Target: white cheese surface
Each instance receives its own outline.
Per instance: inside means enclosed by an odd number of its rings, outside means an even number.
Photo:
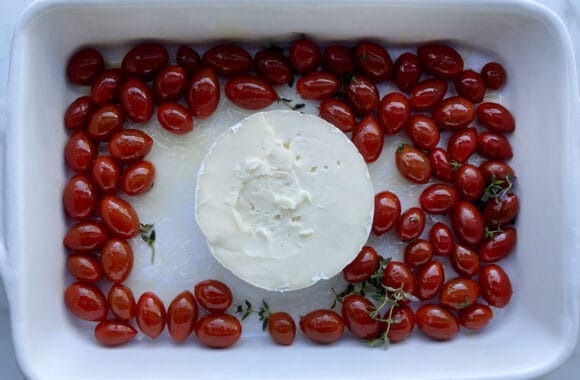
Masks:
[[[264,289],[282,291],[306,288],[319,280],[333,277],[352,261],[367,240],[371,226],[374,194],[367,166],[350,140],[338,129],[318,117],[297,112],[278,110],[253,114],[229,129],[217,139],[202,163],[198,174],[195,209],[196,219],[207,240],[213,256],[228,269],[246,282]]]

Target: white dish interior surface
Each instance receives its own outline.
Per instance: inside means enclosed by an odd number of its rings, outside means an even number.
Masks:
[[[464,2],[342,2],[276,2],[272,1],[180,4],[79,4],[39,5],[30,10],[18,29],[11,70],[13,106],[7,133],[6,155],[5,236],[8,255],[1,263],[9,297],[17,355],[24,374],[33,379],[104,379],[216,378],[373,377],[379,373],[392,378],[530,378],[556,368],[570,353],[576,342],[578,315],[578,286],[573,277],[577,247],[574,190],[577,182],[567,174],[574,141],[569,115],[575,77],[569,43],[561,23],[545,9],[521,2],[493,2],[477,5]],[[511,138],[520,199],[517,250],[501,264],[511,277],[515,292],[509,307],[498,312],[492,324],[482,333],[468,335],[464,329],[455,340],[443,343],[427,340],[417,330],[406,342],[392,345],[388,350],[371,349],[348,334],[332,346],[315,345],[298,336],[293,347],[274,346],[255,315],[244,322],[244,336],[232,349],[210,351],[191,338],[181,346],[173,344],[166,333],[156,341],[139,336],[136,342],[114,350],[98,346],[92,335],[92,324],[79,322],[64,308],[63,291],[72,280],[65,275],[65,251],[61,242],[68,226],[62,208],[62,189],[69,175],[63,162],[63,149],[68,136],[61,122],[65,108],[80,91],[67,85],[63,74],[67,59],[77,47],[89,45],[102,49],[110,63],[121,58],[120,54],[137,41],[152,39],[172,45],[208,46],[219,41],[262,42],[275,41],[286,45],[300,32],[322,42],[373,39],[388,47],[392,58],[424,41],[439,40],[459,46],[467,66],[479,71],[486,59],[497,59],[508,71],[507,87],[488,98],[500,101],[512,111],[518,124]],[[289,310],[296,318],[315,308],[330,307],[331,289],[341,287],[341,278],[322,281],[307,290],[280,294],[260,290],[242,282],[214,261],[195,222],[193,211],[196,169],[217,136],[249,113],[227,105],[223,95],[219,110],[208,120],[196,123],[193,133],[176,138],[160,128],[156,120],[143,127],[156,139],[149,158],[158,168],[155,186],[150,193],[132,200],[143,223],[155,223],[157,235],[155,267],[149,264],[149,251],[144,243],[134,238],[136,264],[128,282],[137,296],[148,289],[157,293],[167,305],[176,294],[207,278],[219,278],[231,286],[237,303],[249,298],[256,306],[265,298],[273,309]],[[422,187],[402,181],[394,166],[394,149],[405,139],[399,136],[387,139],[381,159],[369,166],[375,192],[388,189],[402,196],[403,209],[415,205]],[[384,256],[400,257],[403,245],[393,239],[371,238],[370,243]],[[279,95],[299,100],[293,89],[279,88]],[[318,114],[314,104],[308,104],[304,112]]]

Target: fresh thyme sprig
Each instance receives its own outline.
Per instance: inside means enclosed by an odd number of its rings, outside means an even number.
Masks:
[[[155,264],[154,263],[155,251],[155,247],[154,245],[156,237],[156,233],[154,228],[154,224],[147,224],[139,223],[139,232],[142,239],[150,248],[152,253],[151,254],[151,265]]]
[[[501,178],[497,178],[492,174],[491,183],[487,186],[481,199],[482,202],[486,202],[491,199],[495,199],[495,202],[498,203],[506,198],[507,194],[512,188],[516,181],[516,176],[505,175]]]

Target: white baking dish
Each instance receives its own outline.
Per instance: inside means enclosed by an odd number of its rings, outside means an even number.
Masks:
[[[523,1],[397,1],[231,1],[223,2],[79,2],[69,1],[37,3],[28,10],[16,30],[11,65],[9,88],[0,124],[2,196],[0,268],[9,299],[13,333],[18,361],[25,375],[34,379],[86,379],[251,378],[368,378],[379,376],[394,378],[531,378],[553,370],[569,356],[575,344],[578,330],[580,277],[579,190],[580,135],[578,128],[580,103],[570,39],[561,21],[545,8]],[[370,350],[351,339],[325,348],[300,341],[288,348],[273,347],[264,337],[246,336],[233,349],[218,351],[203,349],[199,345],[175,346],[168,341],[136,344],[117,349],[104,349],[94,343],[89,334],[81,334],[61,301],[65,283],[62,241],[66,226],[61,207],[61,191],[67,177],[61,155],[67,136],[60,123],[68,99],[64,75],[65,60],[78,46],[120,44],[151,38],[169,42],[204,42],[223,39],[266,40],[291,38],[294,32],[302,32],[319,40],[377,39],[393,45],[418,43],[427,40],[444,40],[475,48],[501,59],[510,75],[505,97],[518,122],[518,130],[511,139],[517,153],[513,162],[520,190],[521,212],[518,218],[518,249],[506,262],[516,293],[509,307],[489,330],[476,336],[463,335],[448,343],[431,342],[419,336],[386,350]]]

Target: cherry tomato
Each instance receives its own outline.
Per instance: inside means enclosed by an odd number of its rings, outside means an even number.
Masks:
[[[93,285],[77,282],[75,282],[66,289],[64,295],[65,306],[79,319],[90,321],[101,321],[106,318],[108,310],[108,305],[105,297],[101,290]]]
[[[81,130],[74,133],[69,139],[65,147],[65,160],[68,166],[74,171],[79,173],[83,173],[88,171],[93,163],[93,161],[97,155],[97,147],[86,132]]]
[[[481,290],[481,294],[484,300],[491,306],[502,308],[508,305],[513,292],[511,283],[507,274],[503,270],[502,268],[495,264],[491,264],[482,268],[479,277],[479,285]]]
[[[229,80],[226,84],[225,91],[227,98],[239,107],[250,110],[259,110],[269,106],[278,100],[278,96],[276,92],[270,84],[258,77],[249,75],[242,76],[238,76]]]
[[[456,171],[455,178],[455,184],[461,199],[472,202],[479,200],[483,195],[485,188],[485,181],[483,175],[478,167],[470,164],[464,164]]]
[[[384,267],[383,276],[381,280],[384,286],[394,289],[398,289],[402,288],[405,293],[414,295],[416,287],[415,281],[415,277],[409,267],[401,262],[391,261]]]
[[[515,173],[513,169],[506,163],[502,161],[497,161],[489,160],[481,163],[479,167],[485,179],[486,184],[489,185],[493,181],[500,181],[497,183],[503,187],[508,185],[506,178],[511,178],[515,177]]]
[[[116,68],[106,70],[99,74],[94,81],[91,87],[91,97],[95,104],[101,105],[114,103],[118,101],[122,78],[122,73],[120,69]]]
[[[378,115],[381,126],[385,134],[395,134],[407,125],[410,115],[410,109],[409,102],[403,94],[399,93],[389,93],[383,97],[378,107]]]
[[[485,205],[483,209],[483,218],[486,225],[491,227],[507,225],[513,221],[519,211],[519,199],[517,195],[512,193],[507,193],[504,199],[490,199]]]
[[[139,233],[139,219],[136,212],[130,204],[124,200],[115,196],[107,195],[99,201],[99,213],[103,223],[115,236],[126,239],[134,237]]]
[[[123,321],[113,320],[107,320],[99,323],[95,328],[94,335],[98,342],[106,346],[118,346],[126,343],[134,339],[137,334],[137,330],[128,323]]]
[[[142,194],[150,190],[153,185],[155,177],[155,167],[150,161],[141,161],[130,165],[124,170],[121,179],[121,188],[126,195],[137,195]]]
[[[172,301],[167,311],[167,328],[172,339],[177,342],[182,342],[193,332],[198,315],[198,308],[197,303],[192,293],[186,290],[177,295]]]
[[[112,238],[106,242],[101,251],[100,260],[104,275],[107,279],[113,283],[121,283],[125,281],[131,273],[133,266],[133,252],[131,247],[125,240],[117,238]]]
[[[483,101],[485,93],[486,88],[483,80],[479,74],[472,70],[463,70],[455,80],[455,87],[458,95],[463,97],[475,103],[479,103]]]
[[[420,46],[417,50],[418,56],[424,70],[433,74],[443,79],[452,79],[459,75],[462,72],[464,64],[461,55],[454,49],[446,45],[434,44],[427,44]]]
[[[65,212],[70,218],[81,221],[90,218],[94,213],[96,209],[97,197],[96,191],[91,181],[85,175],[74,175],[68,182],[63,191],[63,201]]]
[[[379,93],[377,88],[371,80],[360,74],[356,74],[346,83],[344,83],[344,89],[347,102],[352,108],[355,113],[359,115],[365,115],[370,113],[376,109],[379,103]]]
[[[462,310],[474,304],[480,294],[480,291],[478,283],[468,278],[459,277],[450,280],[445,283],[440,293],[440,304],[448,307],[454,310]]]
[[[302,38],[293,42],[289,50],[289,57],[292,68],[299,74],[306,74],[315,71],[320,66],[321,60],[321,52],[318,46],[312,41],[306,38]]]
[[[399,342],[407,338],[412,332],[414,328],[415,324],[415,317],[412,309],[407,305],[399,305],[394,307],[392,314],[390,316],[397,323],[392,323],[389,330],[387,335],[390,342],[394,343]],[[389,311],[387,311],[383,317],[385,319],[389,318]]]
[[[505,82],[506,78],[506,74],[505,70],[502,65],[496,62],[489,62],[484,65],[481,71],[481,75],[485,84],[487,88],[491,89],[496,90],[503,86]]]
[[[181,45],[178,49],[176,55],[176,60],[177,64],[185,70],[187,74],[191,75],[198,70],[201,66],[201,58],[197,52],[189,46]]]
[[[112,311],[116,318],[123,321],[129,321],[135,316],[136,310],[136,302],[133,293],[130,288],[122,284],[113,284],[108,293],[108,304],[111,311]]]
[[[247,73],[253,69],[253,60],[249,53],[244,49],[238,46],[229,44],[227,45],[221,45],[208,49],[202,56],[202,61],[205,65],[213,68],[218,76],[228,77],[232,77]]]
[[[343,45],[331,45],[324,50],[323,59],[323,65],[325,69],[332,73],[341,76],[351,74],[355,71],[355,64],[351,49],[350,49]]]
[[[501,134],[493,132],[483,132],[478,137],[477,149],[479,154],[488,159],[493,160],[507,160],[513,157],[511,146],[508,139]]]
[[[416,207],[412,207],[403,212],[397,223],[396,228],[396,232],[401,241],[409,241],[415,239],[421,235],[425,226],[425,214],[420,208]]]
[[[483,217],[477,208],[473,204],[464,201],[460,201],[452,214],[452,228],[459,241],[475,246],[479,244],[483,239],[485,226]]]
[[[95,282],[101,279],[102,273],[99,263],[94,257],[88,254],[78,253],[72,253],[67,258],[67,268],[70,274],[78,280],[84,282]]]
[[[493,312],[489,306],[482,304],[476,303],[462,310],[459,315],[459,323],[463,326],[469,330],[474,331],[478,331],[486,327],[493,318]]]
[[[460,163],[464,163],[468,161],[469,157],[476,151],[477,145],[477,130],[472,127],[457,131],[450,136],[447,147],[447,151],[449,155],[450,160]]]
[[[336,342],[343,334],[345,325],[340,315],[331,310],[320,309],[308,313],[301,318],[299,322],[300,327],[305,336],[315,343],[324,344],[328,344]]]
[[[354,60],[357,67],[361,72],[375,82],[388,80],[391,78],[393,69],[393,63],[389,54],[382,46],[371,42],[361,42],[356,47],[354,53]]]
[[[268,330],[270,335],[275,342],[280,345],[291,345],[294,340],[296,332],[296,325],[293,318],[288,313],[284,312],[276,312],[271,314],[268,320]]]
[[[439,222],[434,223],[429,232],[429,241],[433,248],[433,254],[441,256],[447,256],[451,254],[455,249],[455,243],[453,235],[451,230],[446,224]]]
[[[297,93],[304,99],[309,99],[322,100],[331,97],[337,93],[340,87],[340,81],[335,75],[328,72],[320,71],[316,71],[304,75],[297,81],[296,88]]]
[[[393,78],[398,88],[404,92],[410,92],[414,86],[418,83],[421,75],[421,68],[419,58],[413,53],[406,52],[397,58],[394,64],[394,69]]]
[[[446,81],[438,78],[429,78],[417,83],[412,89],[409,102],[412,109],[418,111],[423,111],[430,110],[443,100],[448,88]]]
[[[432,259],[433,251],[431,244],[426,240],[422,239],[418,239],[407,244],[404,251],[404,261],[407,266],[411,269],[417,269],[424,265]]]
[[[442,288],[445,281],[445,273],[442,264],[438,261],[430,261],[425,264],[417,274],[416,279],[416,295],[421,300],[429,300],[436,296]]]
[[[168,131],[177,134],[183,134],[191,132],[193,129],[193,120],[189,110],[180,104],[171,102],[167,102],[159,105],[157,112],[157,118],[162,127]]]
[[[471,277],[475,276],[479,273],[480,269],[480,262],[477,253],[473,250],[461,244],[456,244],[454,251],[451,253],[450,260],[452,265],[455,270],[460,276],[467,277]]]
[[[416,114],[411,116],[407,125],[407,132],[415,147],[429,151],[437,146],[440,138],[439,130],[434,121],[430,118],[421,114]]]
[[[435,108],[432,117],[436,123],[441,129],[455,132],[468,126],[475,118],[475,112],[473,103],[465,98],[458,96],[454,96],[445,99]]]
[[[455,337],[458,333],[460,329],[459,323],[454,315],[442,306],[429,304],[421,306],[416,312],[415,319],[417,325],[421,332],[430,338],[437,340],[449,340]]]
[[[120,163],[128,163],[140,161],[148,154],[151,149],[153,142],[152,138],[142,131],[135,129],[125,129],[114,134],[111,138],[108,145],[110,156],[116,161]]]
[[[420,184],[428,182],[431,176],[431,165],[427,156],[420,150],[408,145],[403,145],[395,152],[396,164],[399,173],[412,182]]]
[[[132,121],[138,123],[146,122],[151,118],[153,111],[153,96],[150,88],[140,79],[133,77],[127,79],[121,84],[120,93],[120,103],[128,118]]]
[[[282,52],[273,48],[258,51],[255,55],[254,59],[257,71],[262,78],[273,85],[283,85],[291,82],[293,78],[292,68],[288,59]]]
[[[504,133],[512,133],[515,129],[515,122],[513,117],[509,110],[500,104],[492,102],[486,102],[479,105],[476,110],[477,119],[478,123],[493,132]]]
[[[64,246],[70,250],[82,252],[90,252],[101,248],[108,238],[108,234],[103,225],[97,222],[88,221],[90,222],[83,222],[73,225],[66,234],[63,241]]]
[[[379,268],[380,262],[379,256],[375,249],[370,246],[363,246],[361,250],[354,260],[345,267],[342,272],[345,280],[350,283],[356,283],[368,280],[377,270]]]
[[[220,95],[220,85],[214,70],[210,67],[205,67],[195,72],[189,80],[185,95],[189,111],[190,111],[193,117],[204,119],[212,115],[219,105]]]
[[[371,317],[370,314],[375,311],[375,307],[371,301],[360,295],[349,295],[343,299],[341,313],[342,319],[350,332],[356,337],[361,339],[370,340],[377,338],[384,331],[384,323]]]
[[[232,315],[219,313],[217,314],[210,314],[205,316],[198,321],[195,326],[195,333],[199,341],[206,346],[213,348],[226,348],[232,346],[240,339],[242,331],[242,326],[238,319]]]
[[[498,261],[506,257],[513,249],[516,243],[517,237],[517,233],[515,228],[508,227],[498,232],[496,232],[490,237],[485,239],[478,249],[478,254],[479,258],[482,262],[491,263]]]
[[[216,280],[205,280],[196,284],[194,289],[195,297],[200,305],[212,313],[223,313],[230,307],[233,301],[233,297],[231,291],[227,285],[220,281]]]
[[[375,195],[374,204],[374,215],[373,219],[372,230],[375,235],[381,235],[392,229],[396,225],[401,213],[401,205],[399,199],[396,194],[388,191],[383,191]]]
[[[432,175],[444,181],[451,182],[453,181],[454,173],[452,164],[448,154],[445,150],[439,147],[434,147],[429,153],[429,159],[432,170]]]
[[[84,48],[74,53],[68,60],[66,71],[68,82],[79,85],[90,85],[99,73],[103,71],[105,66],[103,57],[98,51],[92,48]]]
[[[383,130],[376,119],[373,115],[366,115],[356,126],[353,132],[352,139],[353,143],[357,148],[359,152],[367,163],[375,161],[380,155],[382,151],[384,143],[384,135]]]
[[[353,130],[356,124],[354,112],[348,104],[338,99],[329,98],[323,100],[320,105],[320,117],[338,128],[344,132],[349,132]]]
[[[121,65],[121,68],[124,73],[131,74],[143,77],[147,79],[152,78],[159,70],[167,65],[169,58],[167,50],[163,45],[156,43],[143,43],[134,47],[124,55]]]
[[[167,102],[168,101],[177,102],[184,94],[187,81],[187,74],[185,69],[179,66],[167,66],[159,71],[154,80],[153,85],[153,94],[157,103]]]
[[[158,297],[158,296],[151,292],[145,292],[138,299],[136,307],[136,320],[140,330],[146,335],[153,339],[157,338],[162,332],[166,323],[166,312],[162,301]]]
[[[67,108],[66,112],[65,110],[64,121],[65,127],[70,130],[82,129],[87,125],[91,114],[94,109],[94,104],[90,96],[81,96],[73,101]]]
[[[87,129],[89,135],[92,139],[100,141],[108,140],[114,133],[122,128],[125,117],[124,113],[119,105],[103,105],[96,109],[90,119]]]
[[[440,183],[437,183],[429,186],[423,190],[419,198],[419,202],[423,211],[430,214],[447,214],[456,207],[459,200],[459,196],[457,190],[452,185]]]
[[[120,186],[120,175],[121,171],[118,165],[110,156],[100,155],[94,160],[91,172],[93,181],[95,186],[101,193],[108,194],[114,194]]]

